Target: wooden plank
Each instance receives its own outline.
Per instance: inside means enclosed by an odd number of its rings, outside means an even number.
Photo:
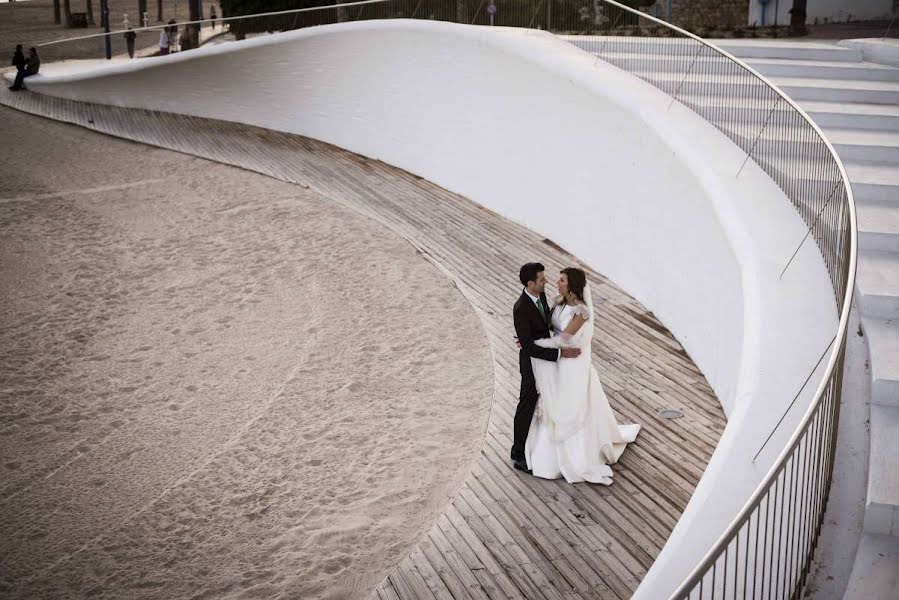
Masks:
[[[416,600],[417,596],[417,591],[410,586],[401,571],[402,565],[389,575],[387,579],[395,592],[399,600]],[[425,597],[432,597],[432,595],[428,592]]]
[[[377,591],[380,597],[384,600],[399,600],[399,596],[389,581],[385,580],[385,583],[380,586]]]
[[[428,535],[428,539],[433,543],[434,547],[439,553],[464,585],[471,597],[475,599],[494,598],[497,596],[489,594],[487,589],[484,588],[474,574],[476,570],[471,568],[460,559],[455,548],[453,547],[440,528],[435,526],[431,530]]]
[[[382,591],[381,587],[377,589],[370,593],[366,598],[366,600],[387,600],[386,592]]]
[[[426,558],[452,598],[459,600],[475,600],[488,598],[483,592],[480,585],[468,569],[451,566],[448,557],[442,554],[430,537],[427,537],[419,543],[418,547]],[[432,591],[437,595],[435,588],[431,586]]]
[[[484,565],[469,544],[457,531],[446,515],[439,516],[436,526],[440,533],[442,538],[445,538],[448,543],[451,550],[461,558],[471,571],[485,569]]]
[[[465,527],[462,528],[466,535],[459,532],[454,524],[445,513],[438,520],[437,526],[455,551],[460,551],[469,557],[465,561],[470,564],[477,564],[470,569],[489,597],[496,598],[516,597],[518,590],[507,575],[493,565],[481,542]],[[488,568],[482,558],[486,556],[492,568]]]
[[[469,597],[462,587],[456,587],[456,591],[461,595],[454,594],[452,589],[447,584],[443,578],[438,574],[425,555],[421,544],[419,546],[413,549],[409,556],[418,574],[424,582],[436,600],[449,600],[465,598]]]
[[[553,566],[564,576],[570,586],[568,590],[561,590],[564,596],[574,592],[586,592],[590,590],[590,586],[566,558],[563,558],[552,561]]]
[[[522,583],[513,576],[520,570],[515,564],[508,560],[504,560],[502,566],[492,554],[485,542],[464,518],[460,514],[452,502],[444,514],[444,515],[459,534],[469,545],[481,561],[485,568],[502,589],[514,595],[516,587],[510,579],[514,580],[518,587],[528,598],[533,597],[542,598],[547,597],[544,590],[539,585],[529,586],[522,587]]]
[[[438,600],[428,585],[418,567],[413,557],[419,550],[415,548],[394,573],[398,575],[406,582],[408,589],[412,591],[415,598],[422,600]]]

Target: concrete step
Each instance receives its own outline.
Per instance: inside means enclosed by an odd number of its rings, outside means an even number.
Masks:
[[[882,87],[873,82],[874,86],[866,86],[866,81],[854,86],[852,81],[834,81],[835,86],[844,85],[834,90],[833,94],[840,97],[836,100],[811,98],[805,96],[814,95],[817,88],[807,89],[803,88],[800,94],[801,98],[789,95],[819,126],[862,130],[899,131],[899,103],[868,102],[860,99],[870,91],[876,98],[880,99],[899,90],[896,83]],[[654,83],[683,99],[709,106],[725,106],[761,123],[767,118],[773,102],[773,95],[753,93],[748,78],[731,77],[730,82],[735,84],[732,90],[724,88],[713,89],[695,85],[694,81],[723,80],[718,73],[707,74],[695,73],[682,84],[683,76],[663,71],[654,66],[626,63],[634,68],[628,70]],[[820,86],[828,86],[831,82],[827,80],[805,78],[810,82],[816,82]],[[800,86],[803,78],[786,78],[786,83],[793,82]],[[778,85],[784,84],[784,78],[771,78]]]
[[[899,204],[899,169],[893,166],[861,163],[849,161],[843,162],[851,183],[853,194],[857,202],[862,203]]]
[[[895,38],[887,37],[875,38],[845,39],[838,42],[840,46],[859,50],[862,54],[864,60],[875,63],[899,67],[899,43]]]
[[[823,79],[817,78],[792,78],[778,77],[771,80],[792,99],[801,105],[803,101],[817,101],[899,105],[899,82],[857,81]],[[716,97],[730,99],[745,99],[759,94],[759,85],[758,80],[742,75],[728,75],[694,73],[685,79],[682,74],[660,73],[651,73],[648,79],[663,89],[678,89],[678,98],[682,94],[697,97],[707,97],[712,94]]]
[[[558,35],[557,37],[579,48],[584,51],[595,55],[599,53],[606,54],[611,52],[621,54],[629,53],[643,55],[676,56],[686,56],[691,58],[698,54],[713,53],[718,54],[715,50],[702,45],[691,39],[678,37],[663,38],[654,37],[611,36],[591,35]],[[853,60],[860,60],[861,52],[854,54],[839,54],[839,56],[853,56]],[[839,49],[839,46],[829,46]]]
[[[864,531],[869,534],[899,536],[899,465],[899,411],[899,407],[893,407],[871,404],[869,473],[864,522]]]
[[[699,74],[735,74],[744,71],[724,57],[711,50],[703,51],[697,54],[669,54],[660,49],[656,52],[637,52],[632,48],[610,49],[607,45],[601,52],[597,51],[591,53],[627,71],[643,73],[665,73],[682,76],[689,72]],[[749,59],[747,64],[766,77],[813,77],[823,79],[837,79],[855,81],[876,81],[899,82],[899,68],[874,63],[860,62],[820,61],[777,59]]]
[[[878,140],[885,144],[899,144],[899,138],[895,132],[854,132],[849,133],[839,132],[835,135],[829,130],[823,133],[830,140],[842,162],[849,178],[855,200],[859,204],[879,204],[899,206],[899,163],[871,162],[860,160],[868,156],[867,151],[885,157],[897,158],[897,146],[873,149],[861,143]],[[803,174],[819,177],[818,168],[811,158],[819,152],[820,142],[805,144],[805,158],[792,158],[787,150],[779,142],[788,136],[787,130],[770,124],[761,136],[747,129],[725,123],[721,125],[731,138],[746,148],[753,147],[753,157],[777,157],[770,166],[778,176],[787,180],[799,178],[799,184],[809,198],[828,196],[833,192],[833,182],[814,180],[802,181]],[[872,133],[871,138],[860,134]],[[804,136],[810,140],[815,140],[810,136]]]
[[[899,170],[894,166],[844,161],[843,164],[849,178],[854,198],[857,204],[877,204],[899,206]],[[799,177],[798,185],[806,191],[806,195],[812,198],[831,195],[834,183],[826,181],[801,179],[801,173],[815,173],[814,163],[799,159],[785,159],[774,164],[772,168],[777,175],[786,179]]]
[[[836,102],[854,102],[893,105],[899,104],[899,83],[893,82],[834,80],[814,78],[798,78],[776,77],[771,80],[794,100],[801,102],[805,100]]]
[[[782,59],[843,62],[860,62],[864,57],[860,50],[826,42],[730,39],[709,39],[710,43],[741,59]],[[603,52],[615,51],[624,52],[638,49],[640,53],[651,53],[668,56],[675,55],[683,55],[692,56],[696,54],[698,45],[692,40],[681,38],[626,37],[615,36],[561,35],[560,38],[588,52],[595,53],[601,48]]]
[[[821,128],[845,128],[884,131],[899,131],[899,106],[879,104],[857,103],[837,103],[814,101],[802,101],[798,103]]]
[[[672,78],[681,79],[688,73],[695,75],[736,75],[744,72],[747,77],[754,77],[744,69],[723,56],[709,50],[697,56],[686,54],[655,54],[651,53],[641,54],[636,53],[631,50],[613,51],[606,49],[601,53],[592,53],[597,57],[622,69],[640,75],[666,75]]]
[[[849,103],[810,101],[796,102],[821,128],[866,130],[899,132],[899,106],[864,103]],[[763,100],[751,98],[731,98],[678,94],[678,98],[691,103],[700,103],[704,106],[717,109],[721,114],[738,115],[744,120],[761,124],[769,117],[773,103],[771,97]],[[786,112],[778,109],[771,117],[773,125],[783,122],[788,118],[782,115]]]
[[[871,391],[871,404],[899,408],[899,321],[892,321],[867,317],[861,319],[870,357]],[[897,464],[899,464],[899,455],[895,456]]]
[[[848,48],[825,42],[805,42],[768,40],[714,39],[708,41],[735,56],[742,59],[783,59],[825,61],[856,62],[862,60],[862,53],[854,48]]]
[[[899,538],[867,534],[862,536],[845,594],[842,600],[894,600],[899,597]]]
[[[787,77],[796,78],[809,77],[861,81],[899,81],[899,68],[867,62],[824,61],[778,59],[750,59],[745,61],[765,77]]]
[[[899,259],[899,204],[879,204],[857,203],[857,217],[859,237],[859,249],[864,250],[870,250],[896,253]]]
[[[871,317],[899,321],[899,255],[890,252],[868,251],[859,252],[859,257],[856,282],[857,284],[860,314],[864,317]]]
[[[829,128],[824,132],[842,161],[851,161],[892,165],[899,167],[899,132],[887,131],[876,131],[856,129],[834,128]]]
[[[853,162],[861,164],[877,164],[884,168],[899,168],[899,132],[831,128],[824,131],[825,137],[830,141],[842,162]],[[807,156],[814,156],[821,145],[820,138],[809,134],[808,126],[793,113],[785,110],[773,113],[761,133],[741,127],[739,123],[723,123],[722,127],[744,142],[750,144],[755,143],[760,150],[767,146],[781,148],[785,142],[794,142],[791,148],[800,149]],[[764,122],[754,125],[760,130]]]
[[[877,205],[899,207],[899,168],[894,166],[849,162],[843,163],[849,178],[856,206]],[[821,199],[828,199],[835,191],[835,180],[828,177],[822,180],[819,173],[820,167],[808,159],[792,159],[788,157],[777,160],[770,165],[771,173],[775,181],[794,181],[794,198],[797,202],[804,197],[814,206],[819,206],[813,212],[819,211]],[[803,176],[816,177],[807,179]],[[733,137],[741,139],[738,135]]]

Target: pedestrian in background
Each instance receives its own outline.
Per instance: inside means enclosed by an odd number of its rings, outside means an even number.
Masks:
[[[136,34],[133,30],[130,25],[129,25],[124,35],[127,47],[127,51],[130,58],[134,58],[134,54]]]

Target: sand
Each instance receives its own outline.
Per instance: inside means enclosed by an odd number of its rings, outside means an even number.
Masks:
[[[432,525],[467,474],[481,447],[493,390],[491,357],[480,323],[467,302],[434,267],[388,230],[309,190],[189,156],[135,144],[0,108],[0,290],[0,598],[361,598],[367,595]]]

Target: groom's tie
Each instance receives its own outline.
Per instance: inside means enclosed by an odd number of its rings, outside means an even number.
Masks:
[[[543,306],[542,300],[538,298],[537,302],[536,303],[538,310],[540,312],[542,319],[543,317],[544,323],[546,320],[546,315]]]

